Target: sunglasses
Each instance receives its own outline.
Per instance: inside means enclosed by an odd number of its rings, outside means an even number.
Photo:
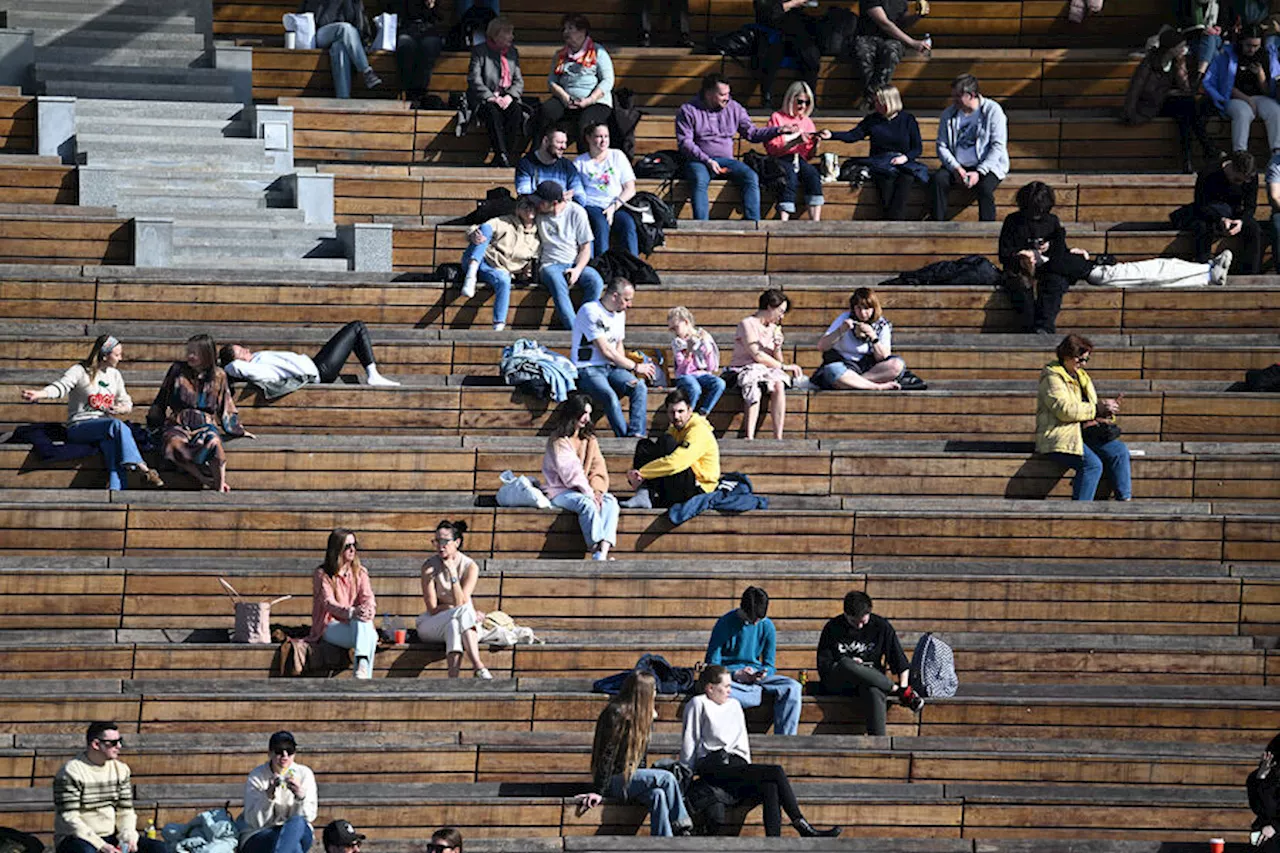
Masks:
[[[122,747],[124,742],[122,738],[116,738],[114,739],[99,739],[99,743],[105,748]]]
[[[1087,354],[1080,356],[1076,359],[1080,363],[1086,363],[1090,360],[1090,356]]]
[[[354,550],[358,550],[358,544],[355,542],[345,544],[343,549],[345,550],[349,549]]]
[[[456,539],[448,538],[449,539],[436,538],[432,541],[438,546],[442,546],[458,541]],[[447,848],[441,848],[444,849],[449,849]]]
[[[425,849],[430,853],[442,853],[447,850],[453,849],[451,846],[439,843],[429,843]]]
[[[808,105],[812,102],[810,100],[797,98],[794,103],[798,105]]]
[[[277,756],[292,755],[296,754],[296,748],[282,747],[272,749],[272,753]]]

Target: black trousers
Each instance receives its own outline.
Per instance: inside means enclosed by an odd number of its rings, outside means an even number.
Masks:
[[[947,201],[951,186],[957,180],[953,172],[944,167],[934,173],[930,182],[930,188],[932,195],[932,210],[934,221],[947,221]],[[978,202],[980,221],[991,222],[996,220],[996,208],[994,193],[1001,181],[991,173],[983,173],[974,189]]]
[[[587,126],[599,123],[607,123],[612,115],[612,108],[604,104],[596,103],[584,108],[569,108],[558,98],[553,95],[540,103],[536,131],[531,142],[536,146],[547,129],[565,122],[576,122],[576,126],[570,136],[580,152],[586,151],[586,147],[582,140]]]
[[[784,811],[792,823],[804,818],[784,769],[780,765],[734,763],[714,767],[698,767],[700,775],[710,783],[727,791],[739,799],[756,798],[762,802],[766,837],[777,837],[781,836],[781,815]]]
[[[1235,238],[1238,242],[1238,250],[1230,272],[1240,275],[1256,275],[1261,268],[1262,234],[1259,224],[1251,217],[1242,217],[1240,233]],[[1213,254],[1213,244],[1223,236],[1219,221],[1197,219],[1191,224],[1195,250],[1195,261],[1200,262],[1207,262]]]
[[[801,77],[811,88],[816,90],[818,72],[821,59],[821,50],[808,32],[804,15],[796,11],[785,13],[780,22],[781,38],[771,44],[761,37],[757,55],[761,77],[761,93],[764,98],[772,97],[777,74],[785,57],[789,55],[795,57],[798,63]]]
[[[491,150],[496,153],[506,155],[522,150],[521,137],[523,121],[523,113],[519,100],[513,100],[505,110],[492,102],[486,102],[480,105],[478,113],[485,125],[488,134]]]
[[[915,176],[909,172],[899,171],[892,175],[873,171],[872,177],[880,198],[884,220],[901,221],[906,219],[906,211],[911,189],[915,181]]]
[[[1193,136],[1198,141],[1205,157],[1209,158],[1212,152],[1217,152],[1217,146],[1208,136],[1204,114],[1198,107],[1194,97],[1190,95],[1176,95],[1167,97],[1161,108],[1159,116],[1174,118],[1178,128],[1181,150],[1184,160],[1190,161],[1192,145],[1191,141]]]
[[[862,699],[868,735],[883,736],[886,732],[887,708],[887,696],[892,691],[894,683],[885,673],[870,665],[857,663],[849,658],[841,658],[822,677],[822,685],[826,693]]]
[[[1036,285],[1034,294],[1020,284],[1021,279],[1011,270],[1007,270],[1003,281],[1018,319],[1021,332],[1056,332],[1056,318],[1061,309],[1063,299],[1073,282],[1086,278],[1093,264],[1079,255],[1069,253],[1065,258],[1054,258],[1037,269],[1035,277]]]
[[[401,81],[402,88],[410,100],[418,100],[428,92],[432,70],[444,47],[441,37],[431,32],[414,34],[403,33],[398,36],[396,44],[396,59]]]
[[[326,343],[313,358],[323,383],[331,383],[337,378],[350,355],[354,352],[363,367],[375,362],[371,341],[366,328],[362,321],[356,320],[347,324]]]
[[[670,6],[673,21],[678,26],[679,32],[682,36],[689,36],[691,31],[690,23],[689,4],[688,0],[640,0],[640,29],[642,33],[652,33],[652,14],[661,11],[661,6]]]
[[[644,486],[649,489],[653,507],[667,508],[677,503],[681,503],[703,493],[691,467],[675,474],[645,482]],[[638,440],[633,459],[633,467],[638,470],[648,463],[669,455],[675,451],[678,445],[674,437],[665,433],[655,438],[646,438]]]

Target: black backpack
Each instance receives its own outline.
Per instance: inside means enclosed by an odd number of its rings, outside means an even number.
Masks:
[[[761,189],[769,189],[775,193],[786,185],[786,176],[783,164],[779,159],[754,151],[748,151],[742,158],[742,162],[757,173]]]
[[[636,217],[638,224],[648,224],[644,212],[646,207],[653,223],[663,229],[676,228],[678,223],[677,217],[669,204],[655,194],[647,191],[636,192],[629,201],[625,203],[625,207]]]
[[[637,178],[649,178],[665,180],[674,178],[679,173],[679,159],[678,152],[671,150],[662,150],[642,156],[633,166],[633,170]]]
[[[654,268],[643,260],[621,249],[612,248],[592,260],[589,265],[599,273],[603,281],[608,284],[621,276],[634,284],[661,284],[661,280]]]
[[[446,50],[455,51],[470,51],[472,47],[472,41],[475,33],[484,33],[492,20],[497,17],[497,13],[487,6],[473,6],[464,13],[461,18],[449,31],[445,39]]]
[[[508,187],[496,187],[488,190],[484,199],[477,202],[474,210],[464,216],[444,223],[450,225],[480,225],[493,218],[510,215],[516,211],[516,200],[511,191]]]
[[[756,53],[758,37],[758,31],[749,24],[731,32],[720,34],[711,37],[708,43],[708,53],[729,57],[752,57]]]

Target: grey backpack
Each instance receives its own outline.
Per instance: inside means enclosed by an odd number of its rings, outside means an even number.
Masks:
[[[930,632],[921,636],[914,649],[910,665],[910,686],[925,698],[950,697],[955,695],[958,685],[958,679],[955,671],[953,651],[949,645]]]

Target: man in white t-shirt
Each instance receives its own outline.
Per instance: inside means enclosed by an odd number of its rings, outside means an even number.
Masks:
[[[555,181],[543,181],[533,193],[538,202],[537,226],[540,243],[540,280],[553,296],[556,320],[562,328],[573,328],[574,312],[568,289],[577,283],[582,286],[584,304],[600,298],[604,283],[599,273],[587,265],[592,256],[593,238],[588,217],[584,209],[566,198],[563,187]]]
[[[644,380],[654,378],[655,370],[653,363],[638,363],[626,355],[623,343],[625,336],[625,312],[633,303],[635,288],[629,281],[620,277],[609,284],[598,301],[588,302],[579,309],[572,326],[572,357],[578,369],[578,387],[602,407],[616,437],[642,437],[646,435],[647,411],[647,387]],[[620,394],[629,397],[629,422],[624,418],[619,399]]]
[[[260,387],[267,399],[275,399],[311,383],[330,383],[336,380],[353,351],[366,372],[366,382],[372,386],[397,386],[401,384],[380,375],[378,371],[369,334],[362,321],[357,320],[349,323],[323,345],[314,358],[290,351],[260,351],[256,353],[241,345],[233,344],[224,345],[219,352],[219,361],[230,379],[248,382]]]

